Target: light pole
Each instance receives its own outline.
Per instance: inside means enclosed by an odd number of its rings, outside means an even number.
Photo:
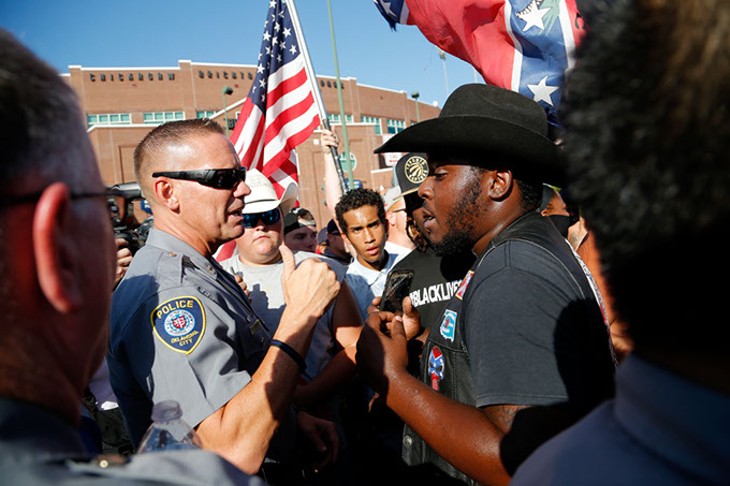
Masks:
[[[420,123],[420,116],[418,100],[420,96],[420,94],[418,91],[414,91],[411,95],[415,102],[416,113],[416,117],[417,123]]]
[[[227,110],[226,95],[230,95],[233,93],[233,89],[228,86],[224,86],[222,90],[223,107],[225,124],[225,129],[226,137],[230,136],[229,135],[228,119],[227,114]]]
[[[336,79],[336,84],[340,113],[340,117],[342,129],[345,154],[345,160],[348,177],[346,191],[353,189],[353,172],[352,161],[350,157],[350,148],[346,117],[342,92],[342,84],[340,79],[340,75],[338,57],[336,45],[335,30],[331,6],[331,0],[327,0],[327,6],[330,24],[330,28],[332,41]]]
[[[446,63],[446,54],[442,49],[438,48],[437,47],[437,52],[439,57],[442,61],[443,68],[444,74],[444,78],[446,90],[446,96],[448,97],[450,93],[449,91],[448,82]]]

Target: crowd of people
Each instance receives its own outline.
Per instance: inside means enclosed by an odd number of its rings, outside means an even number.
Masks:
[[[390,190],[342,189],[336,182],[333,156],[326,149],[328,222],[318,223],[310,211],[298,206],[295,184],[278,193],[263,173],[243,168],[222,127],[208,119],[173,121],[153,128],[134,150],[134,174],[155,218],[144,245],[132,255],[109,226],[105,190],[73,91],[52,69],[6,32],[0,31],[0,121],[3,137],[0,280],[5,328],[0,340],[0,483],[39,483],[336,485],[404,481],[420,484],[727,484],[730,479],[730,354],[720,312],[723,288],[713,277],[728,266],[721,238],[730,219],[730,174],[724,161],[730,133],[730,5],[722,0],[675,1],[619,0],[601,3],[588,13],[591,27],[566,82],[559,132],[551,129],[542,106],[516,92],[484,84],[461,85],[448,97],[438,117],[415,124],[390,138],[375,152],[401,152]],[[197,436],[197,447],[138,454],[155,404],[174,399]],[[393,310],[380,304],[390,276],[407,272],[410,286]],[[322,146],[338,146],[336,133],[322,129]],[[236,251],[218,261],[217,249],[233,240]],[[713,255],[703,262],[687,253]]]

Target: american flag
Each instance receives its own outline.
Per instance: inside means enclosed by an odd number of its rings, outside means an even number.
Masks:
[[[576,0],[372,0],[393,29],[397,23],[416,25],[429,41],[445,51],[473,65],[487,83],[516,91],[536,101],[545,108],[550,118],[555,122],[557,109],[561,96],[565,71],[572,66],[575,47],[584,35],[583,20],[577,8]]]
[[[297,167],[292,158],[292,149],[307,139],[320,123],[318,112],[305,66],[305,62],[287,5],[281,0],[271,0],[265,21],[261,48],[258,58],[257,73],[232,134],[231,139],[244,167],[257,169],[269,178],[280,197],[290,183],[298,184]]]

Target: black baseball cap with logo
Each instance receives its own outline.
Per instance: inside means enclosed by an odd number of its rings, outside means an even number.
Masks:
[[[405,155],[399,159],[395,167],[396,178],[401,192],[400,197],[415,192],[428,175],[429,170],[425,153],[419,153],[413,152]]]

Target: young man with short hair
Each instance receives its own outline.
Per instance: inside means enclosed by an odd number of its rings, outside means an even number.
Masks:
[[[353,247],[357,255],[348,268],[346,279],[356,297],[363,318],[367,318],[367,308],[371,303],[373,298],[382,294],[387,274],[397,260],[397,255],[388,253],[385,249],[388,233],[388,228],[383,199],[376,191],[363,188],[358,188],[345,193],[335,207],[338,223],[342,231],[342,238]]]

